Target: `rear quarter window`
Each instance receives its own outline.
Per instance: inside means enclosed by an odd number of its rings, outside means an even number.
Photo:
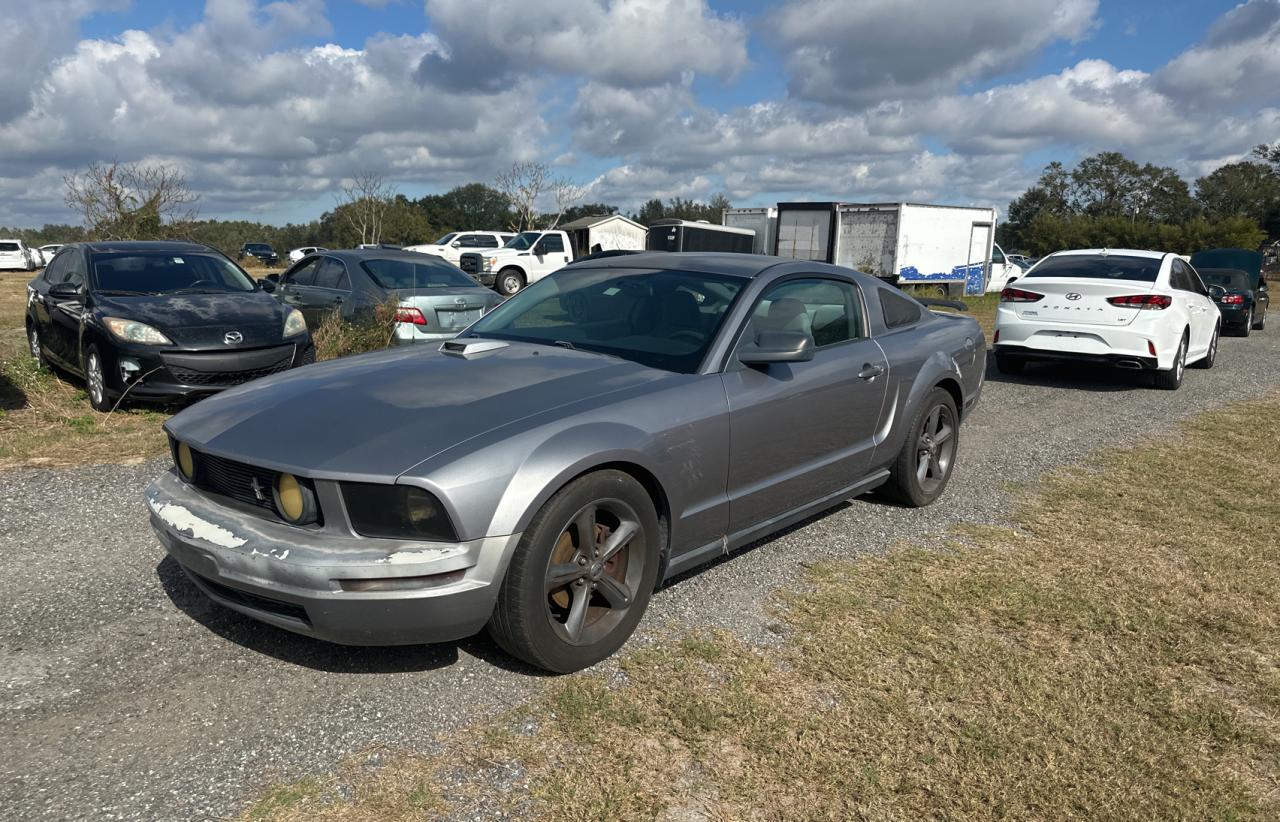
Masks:
[[[910,298],[891,290],[879,289],[879,296],[883,315],[886,326],[892,330],[910,325],[920,320],[923,309],[919,303]]]
[[[1033,277],[1046,278],[1050,277],[1155,282],[1161,267],[1162,259],[1121,255],[1081,255],[1071,254],[1044,259],[1024,276],[1029,278]]]

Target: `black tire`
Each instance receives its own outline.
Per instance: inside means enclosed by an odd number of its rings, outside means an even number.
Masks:
[[[1017,374],[1022,373],[1026,365],[1026,361],[1022,359],[1006,354],[996,353],[995,357],[996,367],[998,371],[1004,374]]]
[[[1238,335],[1244,337],[1249,337],[1254,324],[1252,307],[1251,307],[1245,321],[1238,327]]]
[[[495,287],[498,292],[505,297],[510,297],[525,287],[526,283],[525,275],[516,268],[507,268],[499,271],[495,281]]]
[[[1256,320],[1252,326],[1253,330],[1261,331],[1265,330],[1266,308],[1264,307],[1262,316]]]
[[[1220,335],[1220,325],[1215,327],[1210,343],[1209,349],[1205,356],[1194,364],[1194,367],[1201,369],[1208,369],[1212,368],[1216,360],[1216,355],[1218,350]]]
[[[959,416],[951,393],[940,387],[935,387],[926,396],[911,421],[904,443],[891,469],[890,478],[882,490],[889,498],[909,507],[923,507],[935,501],[944,491],[951,475],[959,449]],[[950,430],[945,438],[939,437],[943,427]]]
[[[112,410],[113,405],[110,392],[106,386],[105,368],[96,346],[90,345],[84,353],[84,376],[90,405],[95,410],[104,412]]]
[[[1154,374],[1153,380],[1155,387],[1164,390],[1177,390],[1181,385],[1186,363],[1186,353],[1188,342],[1187,334],[1184,334],[1180,342],[1173,365],[1169,370],[1157,370]]]
[[[43,352],[42,346],[40,343],[38,331],[34,324],[29,323],[27,327],[28,345],[28,349],[31,356],[35,361],[38,368],[42,370],[49,370],[49,363]]]
[[[535,515],[515,551],[500,588],[497,602],[487,630],[507,653],[530,664],[555,673],[568,673],[589,667],[612,655],[630,636],[643,615],[656,584],[661,547],[658,518],[649,495],[635,479],[621,471],[603,470],[580,477],[555,494]],[[610,547],[609,539],[624,531],[628,533],[612,560],[603,561],[600,551]],[[580,522],[595,533],[583,550]]]

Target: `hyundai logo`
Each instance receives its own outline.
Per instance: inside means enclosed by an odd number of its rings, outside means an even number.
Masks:
[[[1071,300],[1073,301],[1081,299],[1082,295],[1080,293],[1072,292],[1065,295],[1067,300]]]
[[[224,334],[223,340],[225,344],[232,345],[240,343],[243,341],[243,336],[241,332],[237,331],[231,331]]]

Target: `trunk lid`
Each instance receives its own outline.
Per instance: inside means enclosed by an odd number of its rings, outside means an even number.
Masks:
[[[1021,319],[1073,324],[1088,324],[1120,327],[1130,325],[1141,309],[1112,306],[1107,300],[1113,297],[1148,294],[1153,292],[1155,283],[1132,280],[1104,280],[1093,278],[1042,278],[1029,277],[1017,280],[1011,288],[1044,295],[1042,299],[1035,302],[1007,303]]]
[[[435,331],[461,331],[477,320],[488,310],[501,301],[495,294],[487,289],[472,287],[451,288],[409,289],[401,289],[391,292],[392,296],[398,299],[402,306],[417,308],[427,321],[428,329]]]

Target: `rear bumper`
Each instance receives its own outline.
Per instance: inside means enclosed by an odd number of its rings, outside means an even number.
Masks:
[[[296,528],[221,505],[183,483],[172,471],[158,477],[146,491],[151,523],[165,549],[206,596],[226,607],[266,623],[307,636],[347,645],[397,645],[448,641],[476,634],[489,620],[506,566],[521,535],[484,538],[460,543],[425,543],[363,538],[335,527],[318,531]],[[353,591],[354,584],[402,580],[403,590]]]
[[[422,343],[443,342],[454,338],[462,330],[443,332],[430,332],[422,331],[422,326],[402,322],[396,324],[394,335],[392,339],[393,344],[400,345]]]
[[[1124,326],[1044,321],[1027,322],[1021,319],[1012,311],[1002,306],[997,311],[996,327],[1000,341],[994,345],[995,352],[1034,360],[1061,360],[1116,365],[1166,370],[1173,367],[1173,361],[1181,336],[1181,330],[1171,323],[1160,324],[1148,319],[1140,319]]]

